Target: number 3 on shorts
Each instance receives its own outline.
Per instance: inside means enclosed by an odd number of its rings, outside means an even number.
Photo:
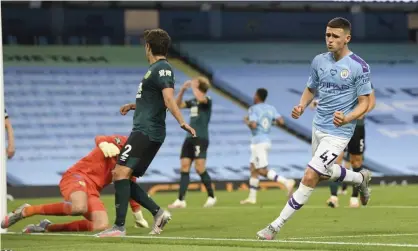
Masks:
[[[200,153],[200,146],[195,146],[195,157],[198,157]]]
[[[329,153],[329,150],[327,150],[322,154],[320,156],[321,160],[322,158],[323,163],[326,163],[326,165],[329,165],[339,156],[333,153]],[[327,160],[330,159],[329,161]]]

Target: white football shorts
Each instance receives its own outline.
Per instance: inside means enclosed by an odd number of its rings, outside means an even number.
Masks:
[[[343,152],[351,138],[345,138],[332,135],[322,132],[313,127],[312,132],[312,158],[308,165],[311,168],[319,174],[326,176],[331,176],[332,172],[331,168],[334,163],[341,152]]]
[[[254,164],[254,165],[256,169],[263,168],[268,166],[268,153],[271,147],[271,143],[267,142],[263,142],[265,143],[251,144],[250,149],[251,147],[251,154],[250,163]]]

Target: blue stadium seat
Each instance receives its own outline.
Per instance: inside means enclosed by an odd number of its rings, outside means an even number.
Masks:
[[[59,173],[65,170],[90,151],[94,145],[95,135],[116,134],[128,135],[132,126],[132,112],[127,116],[121,116],[118,109],[121,105],[134,100],[139,80],[147,71],[145,67],[140,69],[80,68],[8,68],[5,74],[5,88],[6,106],[15,128],[17,155],[8,162],[8,172],[21,180],[23,184],[42,185],[57,185],[60,178]],[[242,121],[246,111],[216,93],[210,93],[214,103],[210,131],[211,138],[208,156],[208,166],[214,180],[233,179],[248,179],[249,144],[250,133]],[[163,176],[151,172],[143,178],[144,182],[161,181],[169,182],[178,180],[179,157],[180,151],[185,135],[172,116],[167,114],[167,135],[166,140],[151,168],[163,172]],[[287,176],[300,177],[303,171],[304,160],[296,156],[309,156],[309,145],[275,129],[273,135],[274,146],[271,152],[272,167]],[[184,82],[187,78],[182,72],[176,70],[175,74],[178,85]],[[192,180],[199,180],[198,175],[192,174]],[[191,93],[187,92],[185,99],[191,98]],[[188,111],[184,111],[184,115],[188,117]],[[26,173],[31,173],[29,178]]]

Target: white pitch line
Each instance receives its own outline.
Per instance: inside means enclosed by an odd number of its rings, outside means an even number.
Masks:
[[[401,233],[399,234],[373,234],[363,235],[365,234],[342,236],[316,236],[298,237],[286,238],[286,240],[303,240],[320,239],[339,238],[353,238],[372,237],[388,237],[407,236],[414,236],[418,235],[418,233]]]
[[[282,209],[282,206],[254,206],[250,205],[246,206],[245,205],[241,206],[218,206],[206,209],[205,209],[201,207],[188,207],[184,209],[172,209],[173,211],[184,210],[198,210],[226,210],[247,209]],[[374,206],[367,206],[363,208],[378,209],[418,209],[418,206],[401,206],[381,205],[378,205]],[[307,205],[302,208],[305,209],[321,209],[327,208],[329,207],[325,205],[321,206],[314,205],[312,206]],[[343,207],[339,207],[342,208],[350,208],[349,206],[345,206]]]
[[[378,243],[348,242],[339,242],[321,241],[299,240],[280,240],[266,241],[254,239],[242,239],[230,238],[232,239],[224,238],[215,238],[193,237],[187,237],[153,236],[126,236],[120,238],[145,239],[152,239],[175,240],[185,240],[194,241],[198,240],[205,241],[245,242],[254,242],[277,243],[284,243],[307,244],[314,244],[337,245],[342,245],[365,246],[372,246],[401,247],[405,247],[418,248],[418,244],[394,243]],[[38,233],[36,234],[28,234],[30,235],[53,236],[65,236],[86,237],[97,238],[92,235],[84,234],[73,234],[51,233]],[[17,234],[21,235],[23,233],[9,232],[4,234],[16,235]]]

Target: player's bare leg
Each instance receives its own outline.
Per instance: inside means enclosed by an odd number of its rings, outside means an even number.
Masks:
[[[250,174],[251,174],[249,182],[249,195],[247,199],[241,201],[240,204],[256,204],[256,201],[257,191],[259,188],[259,182],[257,169],[256,169],[254,164],[252,163],[250,163]]]
[[[180,181],[179,195],[178,197],[172,204],[168,205],[168,208],[186,208],[187,205],[185,200],[185,196],[189,185],[190,179],[190,168],[192,163],[192,159],[188,158],[181,158],[181,167],[180,172],[181,176]]]
[[[130,178],[132,174],[132,169],[128,167],[117,164],[112,171],[113,178],[115,190],[115,199],[116,217],[114,225],[110,228],[101,232],[96,235],[98,237],[118,237],[126,235],[125,223],[128,206],[129,200],[131,196],[131,183]]]
[[[296,183],[294,179],[290,179],[286,178],[283,176],[279,175],[273,170],[266,167],[264,168],[257,169],[259,175],[265,177],[270,180],[273,181],[283,184],[287,192],[288,197],[290,197],[292,195],[294,187]]]
[[[200,176],[201,177],[201,181],[204,185],[206,189],[208,196],[208,197],[203,207],[207,208],[212,207],[216,204],[217,200],[218,199],[214,196],[214,192],[212,186],[212,182],[210,177],[206,169],[206,159],[202,158],[198,158],[196,159],[195,160],[195,168],[197,172]]]
[[[338,190],[340,184],[339,183],[339,182],[334,181],[330,181],[329,184],[331,196],[330,197],[326,202],[327,205],[332,208],[336,208],[339,207]],[[344,153],[343,151],[337,158],[335,162],[336,164],[341,165],[343,161]]]
[[[86,219],[74,221],[66,223],[59,224],[55,224],[46,219],[39,222],[41,223],[35,225],[33,224],[26,226],[23,230],[24,233],[29,233],[52,232],[79,232],[96,231],[100,231],[105,230],[108,226],[108,221],[109,223],[108,216],[106,211],[95,211],[90,213],[84,214]]]
[[[241,201],[241,204],[254,204],[256,203],[256,199],[255,195],[257,191],[258,187],[258,176],[262,176],[267,178],[268,179],[273,181],[278,182],[284,185],[287,191],[287,195],[289,196],[293,193],[293,189],[295,185],[295,180],[286,178],[277,174],[274,170],[268,169],[267,167],[263,168],[256,169],[254,165],[252,163],[251,169],[250,190],[250,194],[247,200]],[[256,186],[257,188],[252,187],[251,182],[253,182],[253,185],[257,184]],[[254,182],[254,179],[257,179],[257,182]]]
[[[350,161],[352,168],[353,171],[355,172],[359,172],[362,170],[363,160],[363,155],[361,154],[350,154]],[[360,205],[358,198],[359,192],[359,188],[353,185],[353,189],[352,194],[350,200],[349,206],[352,208],[358,208]],[[364,196],[362,192],[360,194],[360,198],[363,202],[364,200]]]
[[[36,215],[49,215],[60,216],[71,215],[75,216],[82,215],[87,212],[88,207],[87,204],[87,194],[83,191],[76,191],[70,194],[70,202],[63,202],[48,204],[36,205],[32,206],[28,204],[24,204],[12,212],[7,215],[3,220],[1,224],[1,228],[7,228],[13,225],[24,218],[27,218]]]
[[[331,177],[321,175],[315,170],[309,167],[306,170],[303,178],[298,188],[289,200],[281,212],[280,216],[265,228],[257,232],[257,238],[265,240],[270,240],[274,239],[278,232],[297,210],[301,209],[304,204],[306,204],[314,189],[320,181],[325,179],[336,180],[343,182],[353,183],[357,185],[364,194],[364,205],[366,205],[370,196],[368,188],[369,182],[371,178],[371,174],[368,170],[363,170],[359,173],[348,170],[334,163],[330,168]]]

